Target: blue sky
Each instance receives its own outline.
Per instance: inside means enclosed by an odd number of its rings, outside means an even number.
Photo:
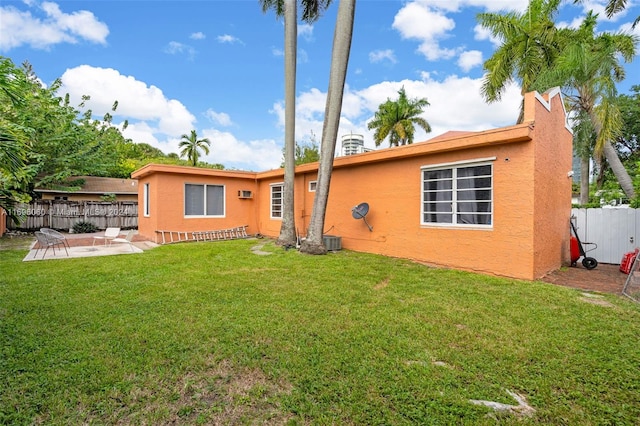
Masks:
[[[257,0],[138,1],[19,1],[3,0],[0,4],[0,54],[19,64],[28,60],[45,85],[61,77],[63,89],[78,104],[82,95],[91,95],[90,108],[101,115],[117,100],[120,104],[113,123],[130,122],[123,134],[136,142],[146,142],[167,152],[176,152],[180,136],[193,130],[212,141],[211,152],[204,160],[231,168],[260,171],[278,167],[282,160],[284,105],[283,21],[270,12],[263,13]],[[427,98],[430,103],[422,116],[432,125],[432,133],[419,132],[415,141],[424,141],[450,130],[483,130],[513,124],[517,117],[520,89],[514,85],[508,88],[501,102],[487,105],[480,96],[483,61],[490,57],[496,45],[477,24],[475,17],[480,11],[498,12],[506,7],[522,11],[528,2],[520,0],[428,0],[402,1],[360,0],[357,4],[353,39],[339,135],[351,132],[365,135],[365,146],[374,148],[372,134],[366,127],[381,102],[394,97],[403,85],[409,97]],[[296,141],[320,140],[330,65],[331,49],[338,0],[314,25],[299,24],[298,35]],[[557,20],[563,26],[576,26],[588,10],[602,12],[605,0],[586,0],[580,5],[564,2]],[[640,37],[640,26],[632,31],[629,25],[640,13],[640,5],[634,1],[625,13],[599,22],[598,30],[635,32]],[[626,66],[627,78],[619,87],[626,94],[632,84],[640,84],[640,63],[637,58]]]

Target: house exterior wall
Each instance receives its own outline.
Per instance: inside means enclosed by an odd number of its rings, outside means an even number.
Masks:
[[[335,158],[324,228],[325,234],[341,236],[342,248],[416,260],[430,264],[516,278],[535,279],[559,267],[568,256],[571,179],[566,175],[571,168],[572,136],[566,125],[566,115],[559,92],[553,92],[545,97],[529,93],[525,99],[525,122],[520,125],[487,131],[462,134],[452,132],[450,136],[406,146]],[[140,233],[149,238],[158,230],[188,231],[209,230],[248,224],[248,232],[278,237],[282,221],[271,217],[271,185],[284,182],[283,169],[244,174],[189,168],[151,165],[134,173],[133,177],[139,179],[141,197],[145,181],[151,185],[151,218],[140,217]],[[493,218],[491,226],[421,224],[422,167],[472,163],[480,160],[492,163]],[[223,219],[184,219],[184,182],[225,184],[227,188],[227,216]],[[304,236],[310,222],[315,192],[309,192],[309,182],[317,179],[317,162],[296,167],[294,204],[296,228]],[[363,220],[352,217],[352,208],[363,202],[370,204],[366,220],[372,227],[371,232]],[[240,200],[232,196],[236,190],[250,188],[255,192],[253,200]]]
[[[179,231],[183,232],[215,230],[247,225],[247,233],[259,233],[256,223],[254,211],[257,200],[255,173],[213,170],[188,167],[149,165],[137,171],[135,175],[139,180],[139,234],[155,242],[160,242],[156,231]],[[225,189],[225,212],[224,217],[184,217],[185,184],[196,184],[223,185]],[[149,216],[144,216],[144,190],[145,184],[149,184]],[[246,199],[238,197],[238,191],[251,191],[253,198]]]
[[[500,275],[528,278],[533,277],[533,215],[522,213],[533,210],[533,193],[520,189],[530,187],[534,164],[534,154],[529,125],[522,125],[497,134],[476,136],[475,146],[470,148],[462,146],[467,138],[454,138],[429,146],[429,142],[377,151],[354,158],[342,157],[336,160],[333,172],[324,229],[326,234],[340,236],[343,248],[417,260],[431,264]],[[481,159],[492,159],[493,169],[494,224],[491,229],[448,226],[421,225],[421,167],[461,162],[472,162]],[[309,223],[314,194],[305,192],[305,196],[298,196],[300,188],[307,189],[305,182],[316,179],[315,170],[296,172],[296,225],[304,235]],[[269,218],[269,200],[265,200],[259,211],[259,220],[263,235],[278,236],[280,221]],[[353,219],[352,208],[365,201],[370,208],[365,220],[374,228],[370,232],[363,220]],[[380,158],[372,163],[362,157],[376,155]],[[270,177],[269,183],[281,181],[280,177]],[[504,138],[498,143],[492,140],[498,137]],[[406,157],[397,155],[406,150]]]
[[[565,118],[560,112],[565,112],[561,96],[553,96],[554,92],[540,96],[532,92],[527,95],[526,104],[535,106],[536,133],[534,179],[534,247],[534,276],[539,277],[551,270],[557,269],[564,263],[570,263],[569,234],[571,210],[566,207],[571,204],[571,189],[572,179],[569,173],[572,169],[572,142],[565,137],[569,131]]]

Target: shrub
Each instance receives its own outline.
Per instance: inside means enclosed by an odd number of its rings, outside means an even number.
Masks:
[[[92,223],[83,221],[77,223],[73,225],[73,232],[76,233],[93,233],[98,231],[98,228]]]

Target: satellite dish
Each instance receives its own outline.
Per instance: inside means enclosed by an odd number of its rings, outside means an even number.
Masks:
[[[369,206],[368,203],[364,202],[365,203],[361,203],[353,208],[352,209],[352,215],[354,219],[363,219],[363,220],[371,232],[372,232],[372,226],[370,226],[366,220],[366,217],[365,217],[369,210]]]

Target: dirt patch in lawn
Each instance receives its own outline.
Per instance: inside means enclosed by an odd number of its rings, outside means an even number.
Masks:
[[[269,378],[259,369],[250,369],[233,367],[229,362],[223,361],[200,374],[188,374],[180,381],[180,398],[172,405],[173,419],[176,423],[206,420],[208,424],[244,424],[248,422],[256,424],[284,424],[289,420],[290,415],[281,411],[278,400],[279,394],[288,394],[291,390],[291,386],[281,382],[275,382]]]

